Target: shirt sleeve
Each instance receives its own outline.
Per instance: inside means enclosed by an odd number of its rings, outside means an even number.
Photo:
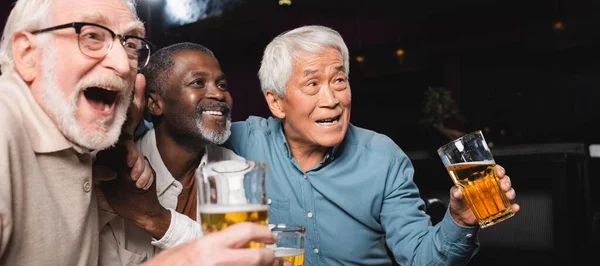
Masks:
[[[168,210],[171,212],[171,221],[168,229],[164,236],[160,239],[153,239],[152,244],[153,245],[162,249],[165,249],[173,247],[189,240],[196,239],[202,236],[203,234],[200,224],[187,216],[169,208]]]
[[[385,193],[382,206],[381,216],[381,222],[386,234],[386,243],[393,253],[397,262],[402,265],[465,265],[478,250],[479,244],[477,238],[478,227],[464,227],[455,223],[448,211],[442,221],[435,226],[431,225],[430,217],[426,214],[423,200],[419,197],[419,191],[413,180],[414,169],[409,159],[399,148],[395,155],[391,159],[388,170]]]

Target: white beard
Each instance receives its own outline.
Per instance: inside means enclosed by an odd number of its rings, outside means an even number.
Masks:
[[[218,145],[223,144],[230,137],[231,133],[230,129],[231,127],[231,119],[230,115],[227,116],[225,129],[223,132],[217,131],[210,131],[206,129],[203,125],[203,120],[201,119],[202,113],[197,113],[196,122],[196,126],[203,138],[210,142],[214,143]]]
[[[46,45],[43,52],[42,69],[43,67],[42,83],[45,87],[41,90],[43,103],[45,106],[45,110],[49,111],[54,118],[58,127],[67,139],[80,146],[94,150],[99,150],[107,148],[115,144],[119,137],[123,123],[126,119],[126,112],[130,102],[131,95],[132,85],[108,71],[84,75],[76,85],[75,91],[67,97],[58,87],[55,77],[55,67],[57,63],[57,56],[56,49],[51,45]],[[111,85],[117,88],[131,88],[123,90],[119,97],[115,107],[115,117],[111,125],[107,122],[110,118],[99,118],[95,123],[94,129],[87,129],[77,121],[77,107],[79,96],[85,88],[103,85]]]

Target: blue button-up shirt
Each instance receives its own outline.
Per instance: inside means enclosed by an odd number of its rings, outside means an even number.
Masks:
[[[266,188],[269,205],[269,222],[273,224],[281,223],[305,225],[306,229],[305,265],[392,265],[391,259],[386,252],[386,245],[391,249],[397,262],[402,265],[464,265],[478,249],[477,227],[464,227],[457,225],[447,212],[443,220],[435,226],[431,226],[430,217],[424,213],[424,204],[412,179],[414,170],[408,157],[390,138],[372,131],[350,125],[343,142],[332,149],[318,165],[305,172],[292,156],[283,133],[280,119],[251,117],[245,121],[232,123],[232,136],[225,145],[246,159],[262,161],[267,164]]]

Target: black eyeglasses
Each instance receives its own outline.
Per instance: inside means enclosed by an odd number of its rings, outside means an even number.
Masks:
[[[148,63],[153,46],[148,40],[137,36],[116,34],[108,28],[98,24],[83,22],[75,22],[33,31],[30,33],[37,34],[67,28],[74,28],[78,36],[78,45],[81,52],[85,55],[94,58],[103,58],[109,53],[113,45],[115,37],[118,37],[126,52],[132,67],[139,70],[145,67]]]

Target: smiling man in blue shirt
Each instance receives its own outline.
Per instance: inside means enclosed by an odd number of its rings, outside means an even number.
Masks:
[[[306,242],[305,259],[306,265],[391,265],[393,260],[402,265],[464,265],[475,254],[479,246],[477,238],[478,228],[475,217],[457,187],[451,188],[449,208],[443,220],[435,226],[431,226],[430,217],[424,213],[424,203],[413,180],[413,168],[409,158],[389,137],[350,124],[351,91],[348,79],[350,54],[339,32],[323,26],[304,26],[279,35],[266,48],[259,73],[262,89],[273,117],[267,118],[251,117],[245,121],[233,123],[229,140],[225,145],[247,159],[267,162],[267,190],[270,223],[283,223],[300,224],[306,226]],[[515,193],[502,167],[497,167],[497,174],[509,199],[515,199]],[[386,244],[394,254],[392,259],[386,252]],[[519,211],[519,205],[513,204],[513,211]]]

